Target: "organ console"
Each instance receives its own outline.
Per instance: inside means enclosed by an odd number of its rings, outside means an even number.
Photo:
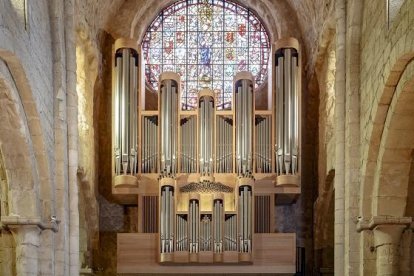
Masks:
[[[162,73],[159,80],[158,110],[144,110],[139,93],[143,93],[139,51],[123,40],[115,42],[114,53],[113,134],[113,170],[114,178],[113,193],[127,204],[138,204],[138,233],[118,233],[118,273],[167,273],[191,272],[195,263],[199,272],[259,273],[272,272],[293,273],[295,268],[295,233],[275,233],[275,204],[292,204],[300,192],[300,55],[298,42],[293,37],[276,42],[273,51],[272,65],[271,109],[261,110],[255,108],[255,77],[249,72],[240,72],[235,76],[231,110],[217,110],[214,92],[209,89],[199,90],[196,110],[183,110],[181,106],[181,85],[179,75],[170,71]]]

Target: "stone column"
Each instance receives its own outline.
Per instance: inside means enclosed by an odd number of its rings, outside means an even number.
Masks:
[[[0,233],[0,275],[16,275],[15,269],[15,244],[13,236],[11,232],[7,230],[1,228]]]
[[[411,246],[412,241],[413,231],[411,228],[407,228],[402,234],[401,243],[401,254],[402,252],[400,263],[400,276],[408,276],[412,275],[411,272],[411,256],[412,244]]]
[[[381,224],[383,225],[378,225],[373,229],[374,235],[374,242],[377,253],[376,267],[377,271],[377,275],[399,275],[399,247],[402,234],[403,230],[408,227],[407,225],[399,224]]]
[[[346,0],[335,0],[336,34],[336,64],[335,87],[335,178],[334,182],[335,192],[335,205],[334,228],[334,274],[340,276],[345,275],[344,255],[345,251],[344,245],[345,227],[344,228],[345,220],[345,106],[346,84],[346,9]]]
[[[40,228],[36,225],[17,225],[15,226],[9,226],[10,229],[14,237],[16,244],[16,271],[17,275],[39,275],[38,258],[38,249],[40,245]]]

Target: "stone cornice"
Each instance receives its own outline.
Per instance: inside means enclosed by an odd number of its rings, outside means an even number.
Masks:
[[[31,217],[11,216],[1,216],[0,223],[0,228],[9,227],[28,226],[36,226],[41,230],[51,230],[54,232],[58,232],[59,228],[58,227],[58,222],[56,221],[52,221],[47,223],[43,222],[42,222],[40,217]]]

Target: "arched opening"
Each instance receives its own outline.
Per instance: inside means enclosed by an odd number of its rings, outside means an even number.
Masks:
[[[378,156],[374,179],[374,188],[372,192],[372,215],[385,219],[401,219],[405,217],[413,217],[413,204],[412,194],[414,190],[413,185],[413,169],[414,127],[413,123],[414,117],[414,62],[411,61],[403,70],[393,93],[388,110],[385,117],[384,129],[380,140]],[[412,258],[412,229],[409,227],[402,231],[402,235],[396,237],[400,249],[399,268],[401,275],[407,275],[413,271]],[[378,260],[379,256],[377,254],[377,270],[381,269],[378,265]],[[399,225],[403,228],[407,226]]]
[[[9,215],[16,215],[30,217],[38,217],[40,214],[37,190],[39,189],[37,176],[36,164],[33,158],[33,149],[31,146],[27,126],[24,117],[23,107],[21,105],[16,90],[11,89],[12,86],[4,79],[0,76],[0,122],[0,146],[3,156],[3,163],[6,173],[8,181],[8,209]]]
[[[373,215],[382,216],[403,217],[406,211],[408,192],[409,175],[412,157],[412,151],[414,147],[414,126],[412,122],[414,118],[414,61],[407,65],[400,78],[393,96],[386,116],[384,130],[382,134],[375,174],[373,194]]]
[[[0,232],[0,271],[2,275],[15,275],[25,264],[19,266],[18,259],[24,259],[24,253],[20,246],[22,244],[17,244],[16,233],[12,233],[7,224],[3,220],[9,221],[14,218],[18,217],[24,220],[28,218],[37,218],[41,217],[39,204],[40,200],[38,191],[39,187],[38,170],[37,172],[32,142],[19,94],[14,82],[9,73],[5,64],[0,60],[0,174],[0,210],[2,222]],[[32,258],[37,262],[37,254]]]

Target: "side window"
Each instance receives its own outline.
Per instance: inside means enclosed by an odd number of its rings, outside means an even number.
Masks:
[[[20,21],[24,27],[24,28],[27,32],[28,28],[28,10],[27,1],[29,0],[11,0],[11,4],[15,11]]]
[[[390,28],[395,19],[398,14],[401,7],[404,2],[404,0],[386,0],[386,12],[388,28]]]

